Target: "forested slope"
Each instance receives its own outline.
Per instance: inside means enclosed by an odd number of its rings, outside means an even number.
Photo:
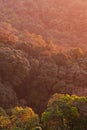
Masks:
[[[86,48],[87,44],[87,36],[86,38],[87,30],[87,0],[64,0],[58,1],[60,0],[23,0],[19,1],[11,0],[13,1],[4,0],[0,0],[0,19],[1,21],[10,23],[16,28],[19,30],[23,30],[21,31],[27,30],[31,33],[35,33],[43,36],[46,41],[52,41],[60,46],[61,49],[65,48],[74,47],[79,47]]]
[[[51,0],[22,0],[18,1],[14,0],[0,0],[0,130],[57,130],[86,130],[87,126],[87,35],[87,0]]]
[[[17,32],[11,25],[4,23],[3,22],[0,36],[0,97],[2,100],[0,101],[0,105],[3,107],[8,108],[17,104],[26,105],[33,107],[38,113],[42,112],[46,106],[47,102],[47,101],[51,95],[57,92],[58,93],[65,93],[81,95],[86,96],[87,94],[87,79],[86,81],[87,75],[87,52],[83,50],[80,48],[74,48],[70,50],[65,52],[61,52],[55,44],[51,42],[46,42],[43,38],[43,37],[39,35],[33,34],[27,32],[23,33],[15,33]],[[8,93],[9,90],[9,95]]]

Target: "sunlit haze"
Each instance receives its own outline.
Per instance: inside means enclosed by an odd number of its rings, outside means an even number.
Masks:
[[[87,0],[0,0],[0,130],[87,130]]]

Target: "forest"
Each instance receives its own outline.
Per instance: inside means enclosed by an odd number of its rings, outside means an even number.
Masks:
[[[23,0],[19,1],[11,0],[13,1],[4,0],[0,0],[0,130],[86,130],[87,126],[87,35],[87,0],[66,0],[66,2],[63,0],[60,1],[56,0]]]

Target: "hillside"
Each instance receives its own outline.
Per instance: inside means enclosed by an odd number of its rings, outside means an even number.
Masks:
[[[87,0],[0,0],[0,130],[87,130]]]
[[[87,75],[87,52],[82,50],[81,48],[76,48],[68,50],[70,51],[63,52],[59,51],[55,44],[46,42],[40,35],[37,35],[26,32],[27,33],[22,33],[17,35],[11,25],[5,24],[3,24],[3,26],[2,30],[0,34],[0,99],[2,99],[0,102],[0,106],[4,108],[8,108],[14,106],[18,104],[24,106],[31,106],[36,112],[41,113],[46,108],[47,102],[51,95],[57,92],[57,93],[74,94],[81,96],[87,96],[87,79],[86,81]],[[8,94],[9,91],[9,96]]]
[[[4,0],[0,0],[0,21],[5,22],[11,23],[13,26],[14,27],[20,31],[28,30],[31,33],[35,33],[43,36],[46,41],[52,41],[58,45],[59,45],[61,49],[66,48],[74,47],[78,47],[87,48],[87,35],[86,37],[87,31],[87,0],[65,0],[67,1],[63,0],[59,1],[60,0],[23,0],[19,1],[11,0],[13,1]]]

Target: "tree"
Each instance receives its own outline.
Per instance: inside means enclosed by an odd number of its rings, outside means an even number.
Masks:
[[[0,67],[0,75],[3,81],[7,81],[11,83],[11,85],[16,86],[20,85],[28,74],[29,74],[30,69],[30,65],[29,62],[26,57],[24,53],[21,51],[16,50],[11,48],[5,47],[1,47],[0,50],[0,60],[1,58]]]
[[[27,130],[28,129],[32,129],[34,127],[39,125],[39,119],[38,115],[34,113],[34,112],[31,108],[27,107],[24,108],[20,107],[16,107],[12,109],[12,113],[11,120],[13,125],[14,123],[14,127],[16,127],[23,128]]]
[[[68,95],[55,94],[49,101],[48,103],[48,107],[44,113],[42,115],[42,119],[44,126],[47,130],[50,128],[50,124],[52,127],[54,124],[53,130],[55,129],[66,130],[66,129],[73,130],[75,129],[76,130],[80,129],[83,130],[86,128],[87,118],[87,116],[84,117],[79,110],[82,110],[80,109],[79,109],[78,105],[75,105],[76,102],[78,104],[81,100],[81,102],[85,102],[87,108],[87,98],[85,97],[80,97],[73,95],[72,96]],[[50,123],[51,121],[51,125]]]
[[[8,83],[4,83],[3,85],[0,81],[0,106],[4,108],[9,108],[18,104],[18,99],[16,94],[12,88],[12,86]],[[3,115],[1,116],[5,115],[5,113],[1,108],[0,111],[0,115]]]
[[[18,38],[17,34],[17,30],[12,27],[12,25],[5,22],[0,22],[0,42],[4,43],[11,44],[17,43],[19,39]]]

